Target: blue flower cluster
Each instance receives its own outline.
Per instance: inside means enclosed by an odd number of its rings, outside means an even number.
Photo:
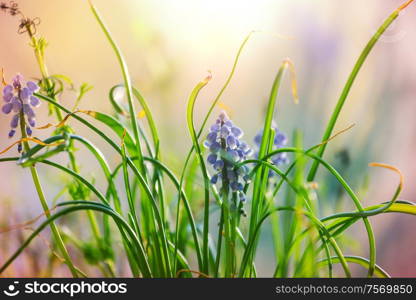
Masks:
[[[224,183],[228,183],[232,191],[238,192],[241,201],[245,202],[245,196],[243,192],[243,182],[249,182],[249,170],[247,166],[235,168],[236,164],[245,160],[252,154],[252,151],[248,145],[241,140],[243,132],[239,127],[235,126],[224,111],[222,111],[215,123],[211,127],[204,144],[208,148],[210,153],[207,158],[208,163],[213,166],[216,172],[211,179],[211,184],[216,184],[220,179],[224,185]]]
[[[32,136],[32,131],[31,127],[35,127],[35,114],[32,108],[40,106],[40,100],[32,94],[40,89],[38,85],[32,81],[28,81],[25,85],[23,75],[17,74],[13,79],[11,84],[6,85],[3,89],[3,100],[5,103],[2,107],[2,112],[6,114],[13,112],[14,114],[10,123],[11,129],[8,135],[11,139],[16,132],[16,128],[18,127],[22,111],[27,120],[25,129],[28,136]]]
[[[276,150],[283,147],[287,144],[287,138],[285,134],[278,130],[277,126],[273,121],[272,127],[275,131],[274,143],[273,144],[272,150]],[[271,158],[272,163],[277,166],[289,163],[289,160],[286,152],[282,152],[284,153],[279,153],[275,155]],[[258,152],[261,145],[263,134],[263,132],[259,132],[255,137],[254,140],[257,150],[255,154],[255,155],[258,159]],[[270,171],[269,174],[269,178],[274,176],[276,174],[272,171]]]

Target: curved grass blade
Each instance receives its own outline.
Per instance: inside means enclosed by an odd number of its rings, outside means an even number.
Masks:
[[[133,102],[132,88],[131,81],[127,65],[119,48],[113,39],[109,31],[103,21],[97,10],[90,0],[89,1],[90,7],[93,14],[100,26],[107,39],[115,53],[122,73],[124,84],[126,88],[126,93],[128,102],[131,125],[132,125],[133,131],[136,147],[135,155],[139,157],[140,170],[143,176],[145,176],[145,170],[142,158],[142,152],[140,142],[138,125],[137,121],[135,108]]]
[[[29,237],[19,248],[3,265],[0,269],[0,274],[9,266],[41,231],[47,227],[50,223],[59,218],[63,216],[76,211],[85,210],[91,210],[101,212],[107,214],[113,218],[117,225],[118,225],[124,229],[130,237],[132,241],[137,248],[141,255],[140,259],[142,260],[142,267],[141,271],[145,277],[152,277],[152,275],[147,259],[146,255],[140,241],[137,237],[134,232],[121,216],[120,216],[109,207],[104,205],[83,201],[72,201],[59,204],[58,206],[73,205],[72,207],[66,208],[52,215],[35,230]]]
[[[211,78],[210,75],[196,85],[191,94],[188,101],[187,114],[187,121],[188,127],[193,144],[197,154],[204,179],[204,198],[205,196],[204,205],[203,240],[202,249],[204,262],[202,272],[209,275],[209,246],[208,242],[209,236],[209,191],[210,185],[205,164],[200,147],[194,125],[194,106],[198,95],[202,88],[206,86]]]
[[[397,17],[401,14],[399,13],[414,1],[410,0],[403,4],[397,9],[386,19],[367,44],[361,53],[346,83],[340,96],[325,130],[322,141],[326,141],[331,135],[341,111],[346,100],[348,96],[352,86],[359,72],[371,51],[376,44],[380,38]],[[308,175],[308,181],[313,181],[316,175],[319,165],[319,164],[316,160],[312,165],[310,171]],[[327,145],[326,143],[321,145],[317,152],[317,155],[322,158]]]
[[[161,233],[160,235],[162,240],[162,250],[167,261],[169,261],[167,237],[164,223],[161,215],[155,198],[148,184],[143,176],[131,159],[127,158],[127,162],[129,166],[140,183],[146,196],[150,201],[151,206],[155,214],[155,218],[153,219],[157,224]],[[84,118],[74,114],[73,118],[79,121],[85,125],[96,133],[102,138],[121,156],[121,149],[113,140],[108,137],[99,129]],[[61,110],[67,113],[71,113],[70,111],[58,103],[54,102],[52,98],[36,93],[35,94],[36,96],[59,108]],[[166,263],[170,266],[170,262]]]
[[[347,262],[355,263],[360,265],[367,269],[369,268],[369,261],[365,258],[358,256],[344,256],[344,257]],[[374,274],[378,277],[383,278],[390,278],[390,275],[378,265],[376,265],[375,268]],[[320,265],[324,265],[328,264],[328,259],[324,259],[318,263],[318,267]],[[334,263],[338,263],[340,262],[338,257],[331,257],[332,262]]]

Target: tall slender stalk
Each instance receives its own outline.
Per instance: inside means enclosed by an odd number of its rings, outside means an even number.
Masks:
[[[78,273],[65,246],[61,236],[57,227],[52,221],[49,225],[56,244],[58,247],[73,277],[78,277]],[[48,204],[42,188],[40,180],[35,165],[31,165],[30,168],[32,179],[34,184],[42,207],[47,218],[51,216]],[[21,110],[20,115],[20,124],[22,139],[27,138],[25,120],[23,110]],[[23,147],[25,152],[29,152],[30,147],[27,141],[23,141]]]
[[[45,89],[48,96],[56,102],[58,101],[54,94],[53,85],[52,81],[51,81],[46,63],[44,59],[44,41],[40,42],[36,37],[32,27],[29,22],[26,26],[26,31],[31,41],[35,56],[42,76],[42,80],[46,87]],[[88,210],[86,213],[90,223],[91,229],[93,236],[99,248],[101,241],[100,235],[101,236],[100,230],[97,221],[93,212]],[[74,154],[70,146],[66,150],[69,160],[71,168],[74,172],[79,173],[79,168]],[[62,112],[55,106],[53,106],[53,110],[55,114],[59,123],[63,120]],[[83,191],[82,186],[78,184],[78,187],[84,200],[87,198]],[[65,125],[62,130],[67,134],[69,133],[69,128]],[[112,269],[110,273],[115,272]]]

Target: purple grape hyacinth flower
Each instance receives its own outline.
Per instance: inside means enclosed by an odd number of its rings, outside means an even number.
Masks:
[[[248,145],[243,141],[241,139],[243,135],[243,131],[236,126],[232,122],[223,110],[216,121],[211,127],[204,144],[206,148],[208,148],[210,153],[207,158],[207,162],[215,169],[216,173],[212,176],[211,181],[212,184],[216,184],[221,179],[222,184],[227,183],[233,192],[238,192],[240,201],[245,202],[245,196],[243,192],[243,183],[249,182],[249,170],[247,166],[242,166],[236,169],[235,165],[247,159],[252,153],[252,151]]]
[[[272,150],[276,150],[283,147],[287,144],[287,138],[285,134],[278,130],[277,126],[273,121],[272,127],[275,131],[275,135]],[[271,160],[274,165],[277,166],[289,163],[289,160],[286,152],[282,152],[275,155],[271,157]],[[255,154],[255,157],[259,158],[258,157],[263,135],[263,132],[259,132],[255,137],[254,140],[257,150]],[[269,178],[273,177],[276,174],[272,171],[270,171],[269,174]]]
[[[11,129],[8,134],[9,138],[13,137],[16,132],[16,128],[18,127],[21,116],[21,112],[23,112],[23,116],[26,117],[25,128],[26,133],[30,136],[32,135],[32,131],[31,127],[34,127],[36,123],[34,110],[32,109],[40,106],[40,100],[32,94],[40,89],[36,82],[30,81],[25,82],[23,77],[21,74],[17,74],[12,80],[12,84],[6,85],[3,89],[3,100],[5,103],[2,107],[2,113],[7,114],[13,112],[13,116],[10,125]]]

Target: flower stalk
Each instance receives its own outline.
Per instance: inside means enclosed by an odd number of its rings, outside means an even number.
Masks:
[[[15,108],[20,107],[20,111],[15,111],[18,113],[12,118],[16,120],[16,116],[19,116],[20,124],[20,129],[23,141],[23,150],[27,152],[31,149],[26,139],[28,135],[28,127],[26,123],[25,115],[27,115],[30,123],[31,117],[30,119],[31,114],[28,113],[28,109],[25,110],[26,105],[28,105],[22,95],[26,88],[22,88],[22,82],[21,84],[22,77],[19,75],[14,78],[14,88],[17,92],[17,96],[15,96],[13,100],[20,102],[20,106],[16,105],[15,104]],[[63,240],[55,223],[51,222],[50,225],[51,231],[55,241],[73,277],[78,277],[78,273],[64,244]],[[43,190],[37,170],[35,165],[31,165],[30,168],[32,179],[34,184],[42,207],[47,218],[50,218],[51,216],[48,204],[45,196]],[[10,90],[6,85],[5,91]],[[37,90],[34,86],[32,90]],[[8,93],[4,93],[4,96],[8,95]],[[30,87],[30,84],[27,85]]]

